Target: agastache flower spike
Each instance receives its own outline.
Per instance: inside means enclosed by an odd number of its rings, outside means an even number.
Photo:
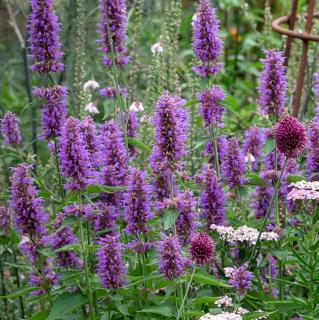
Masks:
[[[62,175],[69,180],[65,186],[67,189],[76,190],[84,190],[89,184],[93,174],[91,168],[91,164],[89,160],[89,155],[86,149],[84,140],[81,131],[81,122],[75,118],[71,117],[67,119],[67,120],[62,130],[58,146],[58,153],[60,161],[61,171]]]
[[[190,265],[190,261],[182,255],[182,249],[177,237],[175,236],[167,236],[163,235],[162,239],[159,243],[157,247],[158,252],[158,256],[159,270],[163,274],[165,278],[170,280],[178,278],[185,274],[186,268]]]
[[[157,101],[153,124],[155,128],[155,133],[154,137],[155,143],[150,160],[152,168],[161,171],[165,170],[174,171],[178,166],[178,162],[182,157],[186,155],[186,144],[189,121],[188,112],[183,108],[185,101],[177,96],[172,96],[166,92]]]
[[[43,200],[38,197],[38,191],[34,184],[29,172],[32,166],[25,164],[19,164],[17,167],[13,168],[13,175],[11,178],[11,207],[14,211],[15,215],[15,222],[20,233],[32,237],[42,237],[46,232],[45,224],[48,219],[48,217],[44,211],[42,205]]]
[[[201,215],[205,220],[207,228],[208,230],[212,224],[221,225],[225,225],[225,197],[222,186],[218,181],[216,174],[214,170],[211,166],[205,166],[203,176],[203,182],[204,188],[200,196]]]
[[[42,106],[42,139],[51,139],[60,136],[61,131],[67,117],[67,111],[66,102],[67,92],[66,87],[58,85],[52,88],[40,88],[36,87],[33,91],[33,94],[39,98],[46,101]]]
[[[308,125],[308,145],[307,162],[307,166],[308,176],[313,180],[317,180],[319,176],[319,124],[316,120]]]
[[[226,181],[230,188],[235,188],[235,187],[244,184],[245,164],[244,158],[239,146],[237,138],[233,137],[228,140],[226,153],[223,158],[221,169],[222,169],[222,174],[225,181]]]
[[[147,223],[152,217],[150,202],[150,197],[151,187],[145,183],[145,172],[133,168],[128,178],[128,187],[127,191],[124,196],[125,202],[125,219],[128,224],[126,228],[127,232],[136,236],[149,230]]]
[[[126,9],[125,0],[100,0],[99,5],[101,16],[101,22],[99,31],[101,38],[98,42],[102,43],[102,49],[105,55],[103,58],[103,62],[106,66],[111,67],[113,63],[113,56],[114,54],[115,63],[119,65],[126,65],[129,61],[129,57],[127,54],[127,49],[125,45],[127,38],[126,32],[127,26],[127,13]]]
[[[22,138],[19,126],[19,121],[15,114],[11,112],[6,112],[1,122],[1,132],[5,139],[4,142],[6,144],[17,145],[21,143],[22,139]]]
[[[193,71],[203,77],[207,77],[208,75],[217,73],[221,68],[223,64],[216,62],[221,54],[222,50],[222,42],[218,35],[219,27],[219,21],[216,15],[215,9],[212,8],[209,0],[200,0],[196,13],[193,19],[193,27],[194,31],[193,40],[193,48],[196,58],[202,62],[200,66],[193,67]]]
[[[206,126],[222,126],[223,115],[226,109],[221,105],[220,101],[224,100],[225,95],[222,89],[218,86],[213,86],[213,87],[202,92],[198,96],[200,103],[200,108],[199,112],[204,121]]]
[[[31,68],[35,71],[41,73],[57,72],[58,71],[63,70],[64,66],[59,60],[62,58],[63,54],[59,40],[60,24],[59,26],[58,18],[53,9],[54,0],[30,0],[31,8],[31,13],[29,23],[29,32],[30,36],[29,41],[31,54],[32,58],[35,63]]]
[[[98,262],[97,267],[97,273],[99,276],[102,286],[111,290],[114,289],[121,288],[126,282],[126,269],[123,260],[121,250],[122,252],[122,246],[118,235],[107,235],[104,237],[99,239],[98,243],[101,245],[101,248],[97,250],[97,258]]]
[[[286,101],[286,91],[287,87],[285,74],[286,70],[284,66],[284,58],[281,52],[274,50],[265,51],[266,58],[261,60],[264,66],[264,69],[260,76],[260,84],[258,89],[259,93],[259,104],[260,104],[262,113],[266,115],[271,115],[280,116],[284,110],[284,106]]]
[[[225,276],[230,279],[229,280],[229,284],[233,286],[237,291],[240,295],[244,295],[247,291],[251,287],[252,283],[251,281],[253,277],[253,273],[246,270],[246,266],[244,265],[240,267],[228,267],[224,269],[225,271]]]

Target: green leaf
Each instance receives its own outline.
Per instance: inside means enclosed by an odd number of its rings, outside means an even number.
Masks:
[[[4,296],[0,296],[0,300],[2,298],[15,298],[29,294],[29,293],[38,289],[40,289],[37,287],[25,287],[17,290],[8,295]]]
[[[124,186],[112,186],[94,185],[89,185],[87,189],[87,191],[89,194],[96,193],[114,193],[125,190],[128,187]]]
[[[153,306],[146,308],[142,310],[136,312],[145,313],[157,314],[166,317],[174,317],[172,313],[170,308],[167,306]]]
[[[50,311],[49,310],[46,310],[42,311],[32,316],[29,320],[46,320],[48,316]]]
[[[252,185],[259,186],[261,186],[265,185],[264,181],[258,174],[254,173],[249,173],[251,174],[247,174],[246,176],[249,180],[247,184]]]
[[[87,301],[86,297],[80,294],[62,293],[53,303],[53,305],[48,318],[46,319],[48,320],[52,320],[59,319],[82,305],[87,302]]]
[[[149,154],[152,150],[149,146],[145,144],[141,141],[135,138],[129,137],[127,137],[128,144],[132,145],[133,146],[137,147],[137,148],[142,150]]]
[[[284,301],[274,301],[266,302],[266,304],[271,304],[275,308],[281,313],[287,314],[287,312],[300,308],[300,304],[297,301],[293,300],[286,300]]]
[[[126,316],[130,315],[128,311],[128,306],[123,304],[119,304],[121,305],[116,305],[116,307],[120,313]]]
[[[267,139],[267,140],[264,147],[264,153],[267,155],[275,149],[275,140],[272,138],[271,138]]]
[[[242,316],[243,320],[253,320],[262,319],[262,317],[268,318],[269,315],[274,313],[277,311],[269,313],[265,312],[252,312],[245,314]]]
[[[187,101],[184,106],[185,107],[190,107],[198,104],[200,102],[196,99],[192,99],[188,101]]]
[[[204,297],[200,297],[193,299],[194,304],[198,307],[204,304],[208,304],[213,303],[219,299],[221,297],[214,297],[206,296]]]
[[[216,278],[211,275],[202,273],[196,273],[193,278],[193,281],[202,284],[208,284],[217,287],[231,288],[231,286],[229,285],[224,281]]]
[[[303,176],[297,175],[288,175],[286,179],[287,179],[287,181],[292,183],[302,181],[307,181],[307,178]]]
[[[57,252],[73,251],[77,251],[80,252],[80,244],[70,244],[66,245],[54,251]]]
[[[168,230],[169,229],[173,226],[177,219],[179,215],[179,212],[177,210],[173,209],[169,209],[165,211],[164,216],[164,230]]]
[[[55,257],[55,255],[52,249],[47,247],[43,248],[42,248],[38,250],[42,255],[53,258]]]

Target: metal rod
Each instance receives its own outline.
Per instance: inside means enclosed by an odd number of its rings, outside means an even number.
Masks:
[[[289,18],[289,30],[294,30],[294,28],[297,16],[298,0],[293,0],[291,8],[291,12]],[[288,67],[290,55],[291,46],[293,41],[293,37],[289,37],[289,35],[287,38],[284,55],[285,59],[284,65],[287,67]]]
[[[305,71],[307,63],[308,44],[308,40],[303,40],[302,54],[300,64],[298,78],[292,105],[293,105],[293,116],[298,117],[300,109],[300,104],[304,82],[305,75]],[[314,14],[315,0],[308,0],[308,6],[307,15],[306,28],[305,32],[306,34],[310,34],[312,29],[312,25],[313,19]]]

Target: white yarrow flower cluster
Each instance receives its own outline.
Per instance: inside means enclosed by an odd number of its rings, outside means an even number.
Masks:
[[[287,196],[287,199],[295,201],[296,200],[319,200],[319,181],[314,181],[308,182],[304,181],[300,181],[295,183],[292,183],[288,186],[292,189],[291,190]]]
[[[226,295],[226,296],[223,297],[215,301],[215,304],[219,307],[231,307],[233,304],[232,298]]]
[[[221,226],[213,224],[210,228],[215,231],[219,234],[222,239],[230,243],[242,242],[246,242],[253,245],[256,243],[260,232],[256,229],[249,227],[245,225],[235,229],[233,227],[229,227]],[[279,235],[275,232],[262,232],[260,238],[261,241],[276,241],[279,239]]]
[[[95,105],[93,105],[95,104],[91,102],[87,104],[84,108],[84,110],[88,112],[89,113],[94,114],[98,114],[99,112],[99,111]]]
[[[236,313],[224,312],[223,313],[216,315],[207,314],[201,317],[199,320],[242,320],[242,316]]]
[[[309,181],[311,182],[303,181],[298,181],[300,182],[291,183],[289,186],[293,188],[306,190],[319,191],[319,181]]]

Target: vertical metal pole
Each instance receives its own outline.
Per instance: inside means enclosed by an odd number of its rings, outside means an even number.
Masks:
[[[302,54],[300,64],[299,71],[295,93],[293,101],[293,116],[298,117],[300,109],[300,104],[303,86],[304,84],[305,73],[307,62],[308,44],[308,40],[303,40]],[[315,0],[308,0],[308,6],[307,15],[306,28],[305,33],[311,33],[314,10],[315,4]]]
[[[293,0],[291,8],[291,12],[289,18],[289,30],[294,30],[295,23],[297,14],[298,2],[300,0]],[[293,42],[293,38],[288,36],[287,38],[284,55],[285,59],[284,65],[287,67],[288,67],[290,54],[292,42]]]

